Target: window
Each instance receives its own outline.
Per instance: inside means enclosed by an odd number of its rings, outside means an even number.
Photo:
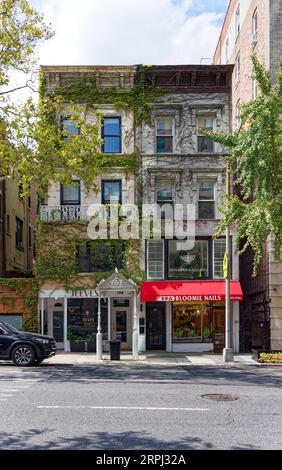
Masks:
[[[163,202],[167,201],[171,202],[173,198],[172,195],[172,184],[173,186],[172,180],[158,179],[156,181],[156,201],[159,202]]]
[[[229,60],[229,39],[227,38],[225,46],[225,63],[227,64]]]
[[[69,138],[70,137],[74,136],[79,133],[79,129],[77,126],[76,121],[71,119],[67,117],[66,117],[62,119],[62,123],[61,127],[63,134],[62,136],[64,141],[67,142]]]
[[[202,129],[213,132],[214,130],[214,124],[215,120],[214,117],[209,117],[201,116],[203,117],[198,117],[197,122],[198,138],[198,152],[206,152],[210,153],[214,152],[214,143],[212,139],[203,135],[202,134]]]
[[[215,219],[215,181],[201,181],[199,184],[198,210],[198,219]]]
[[[168,240],[168,278],[179,279],[183,278],[190,279],[208,278],[208,240],[196,240],[194,248],[190,250],[185,249],[186,241],[172,240]]]
[[[164,240],[147,240],[147,275],[148,279],[164,279]]]
[[[236,11],[235,24],[235,32],[236,38],[237,38],[240,32],[240,6],[239,4]]]
[[[161,118],[156,118],[156,153],[173,153],[173,124],[174,122],[172,118],[165,117]]]
[[[209,302],[193,303],[173,302],[173,309],[172,313],[173,323],[173,342],[176,343],[199,342],[205,341],[206,342],[212,342],[212,308]]]
[[[235,120],[236,128],[239,129],[241,125],[240,108],[240,100],[238,100],[236,105],[235,114]]]
[[[98,298],[85,298],[83,299],[75,298],[68,299],[67,312],[68,338],[71,340],[73,336],[79,337],[85,340],[96,336],[98,324]],[[108,340],[108,299],[101,299],[100,303],[101,315],[101,325],[103,340]]]
[[[10,217],[7,213],[6,220],[6,228],[7,234],[10,234]]]
[[[256,99],[258,95],[258,87],[257,82],[255,78],[253,78],[252,81],[252,99]]]
[[[252,18],[252,28],[253,42],[256,42],[257,40],[258,21],[257,10],[255,10],[255,11]]]
[[[226,247],[226,243],[225,239],[217,239],[213,241],[213,278],[222,278],[224,277],[223,270],[223,263]]]
[[[236,82],[239,82],[240,80],[240,53],[238,53],[236,59],[235,70],[236,78]]]
[[[28,231],[28,245],[31,250],[32,247],[32,230],[31,226],[29,226]]]
[[[121,180],[102,180],[102,204],[121,204],[122,202],[122,184]]]
[[[16,314],[12,314],[6,315],[8,314],[0,315],[0,321],[3,321],[7,323],[18,330],[21,330],[22,326],[22,314],[18,313]]]
[[[122,264],[124,247],[122,243],[115,243],[110,241],[106,241],[100,242],[87,242],[77,245],[77,260],[78,268],[79,272],[87,273],[88,272],[108,272],[112,271],[116,268],[120,269],[122,268]]]
[[[103,120],[102,135],[103,141],[102,151],[105,153],[121,153],[121,119],[118,117],[105,117]]]
[[[16,218],[16,232],[15,236],[16,248],[19,249],[23,250],[23,221],[17,217]]]
[[[80,198],[81,200],[80,193],[81,195],[80,181],[75,179],[72,183],[64,185],[61,185],[61,205],[80,205]]]

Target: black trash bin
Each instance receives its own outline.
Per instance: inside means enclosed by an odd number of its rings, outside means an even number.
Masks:
[[[120,360],[120,347],[121,341],[119,340],[111,340],[109,341],[110,351],[110,359],[113,360]]]

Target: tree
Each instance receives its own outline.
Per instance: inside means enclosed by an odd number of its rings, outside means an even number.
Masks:
[[[17,87],[12,86],[10,77],[16,72],[32,73],[36,64],[36,53],[38,42],[52,38],[53,33],[50,27],[45,24],[42,15],[30,6],[27,0],[0,0],[0,86],[4,87],[0,92],[0,179],[20,179],[23,187],[23,194],[27,194],[30,184],[34,183],[39,190],[46,188],[51,180],[64,182],[69,181],[74,174],[85,181],[86,186],[90,187],[101,163],[97,155],[101,142],[99,135],[100,123],[92,124],[86,122],[85,117],[86,110],[76,107],[65,109],[68,114],[76,123],[79,132],[75,135],[66,135],[60,127],[59,117],[63,103],[59,97],[53,98],[44,95],[43,90],[44,79],[41,79],[41,96],[37,105],[32,96],[23,103],[17,103],[11,98],[17,90],[28,87],[35,91],[33,80],[29,80],[21,86]]]
[[[281,255],[282,235],[282,61],[277,76],[276,83],[272,84],[270,74],[260,62],[252,55],[254,74],[260,93],[256,99],[242,105],[240,114],[241,126],[239,131],[228,135],[223,135],[219,133],[208,133],[214,140],[231,149],[231,154],[228,158],[230,163],[230,170],[236,172],[237,177],[235,183],[238,187],[237,194],[232,194],[227,198],[223,207],[223,218],[216,231],[215,236],[219,235],[227,226],[234,224],[236,228],[236,249],[239,254],[243,253],[249,246],[254,250],[254,258],[253,275],[256,275],[258,266],[262,258],[264,245],[270,235],[274,235],[274,258],[279,261]]]

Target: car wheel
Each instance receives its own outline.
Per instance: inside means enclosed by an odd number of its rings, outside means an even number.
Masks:
[[[35,353],[32,347],[28,345],[23,344],[16,347],[13,351],[12,355],[12,359],[15,365],[17,366],[26,367],[34,365],[35,361]]]

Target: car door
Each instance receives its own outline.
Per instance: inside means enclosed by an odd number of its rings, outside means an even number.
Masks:
[[[11,333],[7,332],[0,326],[0,357],[7,357],[9,353],[9,349],[11,345],[15,340]]]

